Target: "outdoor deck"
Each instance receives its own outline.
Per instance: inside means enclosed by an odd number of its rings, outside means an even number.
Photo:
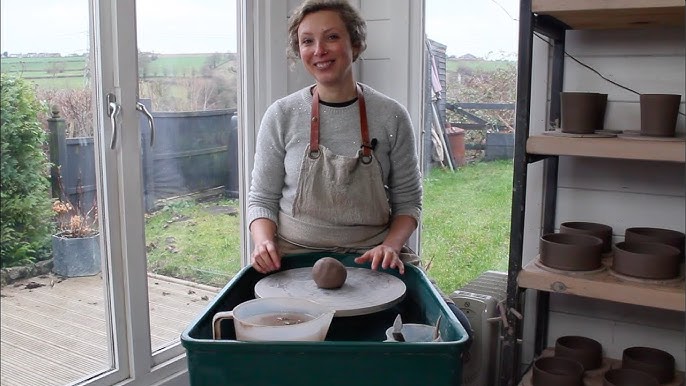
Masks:
[[[61,279],[52,275],[43,275],[5,286],[1,289],[0,312],[1,316],[0,347],[0,386],[35,386],[62,385],[74,382],[96,372],[110,368],[102,279],[99,275],[88,277]],[[192,319],[198,315],[219,289],[154,275],[149,275],[150,314],[152,326],[152,349],[160,348],[170,341],[179,339],[181,333]]]

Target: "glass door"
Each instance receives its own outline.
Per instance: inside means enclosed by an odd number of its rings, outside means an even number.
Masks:
[[[151,349],[157,363],[181,352],[178,346],[180,334],[240,268],[240,218],[239,199],[237,90],[238,86],[237,20],[235,0],[210,0],[206,1],[178,0],[171,5],[166,0],[137,0],[136,8],[137,107],[139,111],[140,142],[140,176],[142,184],[138,193],[143,205],[139,218],[143,221]]]
[[[110,250],[107,246],[109,214],[101,187],[104,157],[100,128],[107,119],[101,109],[95,108],[100,81],[101,70],[92,32],[90,3],[82,0],[65,0],[58,2],[39,0],[1,2],[2,137],[3,161],[2,208],[3,222],[13,224],[7,230],[3,224],[2,268],[11,272],[3,281],[1,304],[1,385],[60,385],[84,382],[101,376],[114,381],[123,379],[118,339],[115,335],[113,287]],[[23,208],[24,216],[17,216],[16,208]],[[44,184],[33,184],[37,178],[48,182]]]

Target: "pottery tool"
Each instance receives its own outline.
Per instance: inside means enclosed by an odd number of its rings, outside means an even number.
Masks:
[[[398,314],[393,324],[393,330],[392,335],[393,339],[394,339],[399,342],[405,342],[405,339],[403,334],[402,333],[402,321],[401,316],[402,315]]]
[[[336,310],[335,317],[364,315],[382,311],[392,307],[404,299],[406,291],[406,285],[402,280],[390,274],[365,268],[358,268],[346,267],[348,277],[342,287],[335,289],[323,289],[318,287],[312,277],[312,267],[306,267],[287,270],[272,274],[258,281],[254,289],[255,296],[260,298],[269,297],[292,297],[308,299],[332,308]]]

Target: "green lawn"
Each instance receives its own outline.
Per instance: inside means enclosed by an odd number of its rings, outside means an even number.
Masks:
[[[445,293],[450,293],[488,270],[505,270],[507,265],[512,177],[512,161],[496,161],[471,164],[452,172],[441,169],[433,169],[424,180],[424,204],[421,254],[425,264],[431,261],[428,273]],[[180,202],[166,206],[161,210],[147,216],[146,227],[147,257],[150,271],[221,287],[240,269],[240,246],[238,204],[234,199],[197,203],[193,201]]]
[[[421,236],[421,254],[425,264],[432,260],[428,273],[445,293],[449,293],[461,287],[487,270],[506,271],[508,261],[512,177],[513,165],[511,161],[478,162],[461,168],[454,172],[435,169],[424,179],[424,194],[423,225]]]

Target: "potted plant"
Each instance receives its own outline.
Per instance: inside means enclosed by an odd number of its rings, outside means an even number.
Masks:
[[[99,240],[99,232],[97,226],[97,204],[94,203],[88,211],[84,212],[79,205],[73,205],[66,199],[54,201],[52,206],[58,231],[52,235],[53,259],[53,272],[58,275],[66,277],[91,276],[99,273],[101,269],[101,262]]]

